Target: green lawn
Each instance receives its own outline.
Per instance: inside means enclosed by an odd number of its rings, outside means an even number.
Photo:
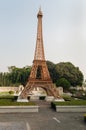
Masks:
[[[77,105],[75,106],[80,105],[86,105],[86,100],[70,100],[72,101],[59,102],[53,102],[53,104],[58,105],[63,105],[61,106],[67,105],[65,106],[70,105]]]
[[[0,92],[0,96],[9,95],[10,95],[9,92]]]
[[[56,110],[56,106],[86,106],[86,100],[70,100],[72,101],[59,102],[51,102],[51,107]]]
[[[6,95],[2,96],[1,94],[0,99],[0,106],[25,106],[23,105],[27,106],[31,105],[29,106],[33,105],[37,105],[33,102],[16,102],[17,97],[15,96],[9,95],[8,97],[7,95],[5,96]]]

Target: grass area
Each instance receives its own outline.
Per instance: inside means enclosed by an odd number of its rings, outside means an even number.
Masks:
[[[9,92],[0,92],[0,96],[6,95],[10,95]]]
[[[8,95],[10,96],[6,95],[7,96],[3,95],[5,96],[0,96],[0,106],[26,106],[37,105],[33,102],[16,102],[17,97],[16,96]]]
[[[72,101],[59,102],[54,102],[56,106],[57,105],[77,105],[75,106],[80,105],[86,105],[86,100],[70,100]]]
[[[56,109],[56,106],[86,106],[86,100],[70,100],[72,101],[59,102],[51,102],[51,107],[54,109]]]

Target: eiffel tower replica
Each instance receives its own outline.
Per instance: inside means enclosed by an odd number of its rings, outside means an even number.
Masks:
[[[43,15],[41,9],[39,9],[39,11],[37,15],[38,21],[37,34],[36,45],[34,58],[32,67],[30,75],[27,83],[24,89],[21,93],[20,95],[21,99],[26,99],[30,92],[35,88],[40,87],[38,88],[43,88],[46,92],[48,96],[54,96],[55,98],[59,98],[59,96],[60,98],[59,93],[56,87],[53,83],[50,77],[50,76],[47,66],[44,53],[43,39],[42,28],[42,19]]]

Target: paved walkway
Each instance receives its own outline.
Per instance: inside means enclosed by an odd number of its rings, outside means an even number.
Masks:
[[[38,100],[40,101],[36,101],[36,103],[39,107],[40,105],[40,108],[45,107],[46,108],[50,108],[51,106],[51,102],[47,102],[43,100]]]
[[[0,130],[67,130],[65,129],[74,130],[84,130],[86,129],[86,125],[83,120],[83,117],[84,113],[58,113],[54,111],[50,108],[50,104],[49,102],[41,101],[37,101],[37,103],[40,107],[39,112],[37,113],[14,113],[4,114],[0,114]]]

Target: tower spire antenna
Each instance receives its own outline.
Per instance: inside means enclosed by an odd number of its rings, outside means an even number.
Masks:
[[[41,11],[41,6],[40,4],[39,11]]]
[[[41,7],[40,5],[39,10],[37,16],[38,17],[39,16],[43,16],[42,9],[41,11]]]
[[[43,15],[41,9],[42,8],[40,8],[37,15],[38,21],[37,29],[37,33],[36,46],[35,51],[34,60],[45,60],[44,50],[43,37],[42,24],[42,19]]]

